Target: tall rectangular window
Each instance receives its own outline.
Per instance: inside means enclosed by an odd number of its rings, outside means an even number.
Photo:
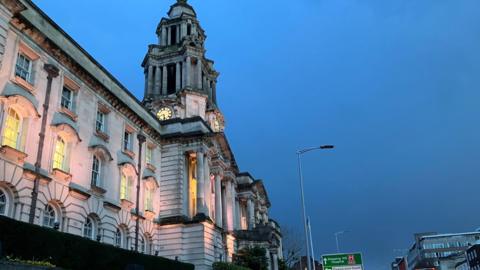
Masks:
[[[147,146],[146,151],[146,164],[153,164],[153,150],[152,148]]]
[[[132,145],[132,134],[127,131],[124,132],[123,149],[126,150],[131,151]]]
[[[175,26],[171,26],[171,34],[170,32],[171,36],[171,45],[173,45],[177,44],[177,26],[173,25]]]
[[[32,61],[27,57],[24,55],[20,53],[18,56],[15,71],[15,75],[19,77],[28,82],[31,82],[32,65]]]
[[[105,126],[105,114],[103,112],[99,111],[97,111],[96,122],[96,131],[99,132],[104,132],[106,131]]]
[[[73,91],[67,88],[68,87],[63,87],[61,101],[61,105],[62,107],[71,111],[73,111]]]
[[[93,186],[100,187],[100,173],[101,163],[99,159],[95,156],[93,156],[92,172],[91,181],[91,185]]]
[[[53,169],[57,169],[61,170],[66,171],[65,161],[66,153],[66,145],[65,141],[62,138],[58,137],[57,138],[55,146],[55,149],[53,161]]]
[[[188,160],[188,164],[189,186],[189,204],[190,216],[193,217],[197,214],[197,179],[196,175],[197,171],[197,164],[196,157],[189,157]]]
[[[131,191],[133,184],[132,177],[130,176],[128,176],[122,172],[121,174],[120,191],[120,199],[131,200]]]
[[[153,189],[147,188],[145,190],[145,210],[153,211]]]
[[[20,125],[21,121],[20,117],[16,112],[16,111],[10,108],[9,107],[7,114],[5,124],[5,128],[3,136],[3,140],[2,145],[10,146],[11,147],[15,149],[19,149],[20,147],[19,139],[20,137]]]

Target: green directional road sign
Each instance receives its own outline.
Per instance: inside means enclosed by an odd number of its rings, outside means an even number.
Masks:
[[[326,255],[322,256],[323,266],[323,270],[363,270],[363,266],[362,257],[360,253],[355,253],[351,254],[338,254]]]

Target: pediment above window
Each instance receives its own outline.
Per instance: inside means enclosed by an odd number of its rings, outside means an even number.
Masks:
[[[59,133],[63,133],[64,137],[69,141],[75,141],[80,142],[82,141],[79,134],[79,130],[77,125],[72,119],[65,115],[61,113],[56,112],[53,117],[52,123],[51,125],[55,127],[58,134]]]
[[[117,154],[117,161],[119,166],[130,166],[136,171],[135,167],[135,163],[133,159],[128,155],[126,154],[122,151],[118,151]]]
[[[90,150],[96,153],[99,153],[101,157],[102,158],[107,161],[113,161],[113,157],[107,147],[103,142],[103,140],[101,140],[95,136],[93,136],[89,144],[89,150]]]
[[[38,112],[38,106],[39,102],[32,94],[23,88],[14,84],[8,82],[5,87],[0,96],[0,100],[4,103],[8,105],[14,105],[22,112],[23,116],[28,116],[37,118],[41,116]]]

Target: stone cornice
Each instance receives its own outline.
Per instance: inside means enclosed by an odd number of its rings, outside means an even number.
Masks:
[[[22,13],[17,15],[12,19],[11,23],[14,28],[23,34],[27,36],[48,54],[62,65],[66,69],[71,73],[80,79],[91,89],[107,101],[120,113],[130,120],[134,124],[141,128],[152,138],[158,140],[161,133],[151,126],[148,121],[156,121],[154,116],[146,110],[144,111],[146,115],[151,115],[152,119],[146,120],[141,117],[126,104],[125,101],[116,96],[112,91],[99,81],[81,65],[61,48],[32,24]],[[131,101],[141,106],[140,102],[127,90],[122,90],[129,96],[131,96]],[[64,35],[66,39],[71,39],[61,29],[57,29],[60,33]],[[52,21],[41,12],[40,16],[44,16],[47,23]],[[78,47],[79,51],[86,53],[82,48]],[[58,28],[53,22],[51,27]],[[99,66],[98,69],[103,71],[103,67]],[[88,54],[86,58],[92,58]],[[94,61],[92,65],[98,65]],[[72,43],[77,46],[72,39]],[[35,12],[31,10],[29,13]],[[123,86],[117,86],[120,88]],[[38,9],[36,6],[33,7]],[[114,77],[112,80],[115,81]]]

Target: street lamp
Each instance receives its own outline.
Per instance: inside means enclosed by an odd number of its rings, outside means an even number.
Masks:
[[[316,150],[325,150],[332,149],[335,147],[332,145],[322,145],[324,146],[320,146],[303,149],[296,152],[298,161],[299,178],[300,182],[301,194],[302,205],[303,215],[303,219],[305,235],[305,241],[307,257],[307,264],[308,270],[312,270],[310,258],[308,231],[306,213],[305,205],[304,192],[303,175],[302,170],[301,155],[302,155],[308,152]]]
[[[336,232],[335,235],[334,233],[336,241],[337,253],[340,253],[340,251],[338,237],[338,236],[346,233],[349,231],[338,231],[340,232]]]

